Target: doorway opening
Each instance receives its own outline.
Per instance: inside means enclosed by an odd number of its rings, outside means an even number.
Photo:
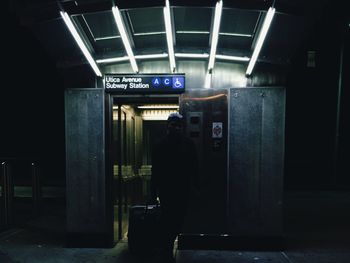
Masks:
[[[139,204],[146,204],[150,197],[150,183],[152,163],[152,147],[157,140],[165,136],[166,130],[166,121],[169,114],[173,112],[179,112],[179,95],[171,95],[169,96],[161,96],[147,97],[129,96],[125,97],[117,96],[113,97],[112,110],[112,132],[111,161],[113,165],[113,187],[114,241],[116,242],[127,239],[129,208],[134,205]]]

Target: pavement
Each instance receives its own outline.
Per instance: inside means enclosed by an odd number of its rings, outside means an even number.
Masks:
[[[191,262],[196,263],[232,263],[236,262],[243,263],[350,263],[350,192],[308,191],[290,192],[286,194],[285,209],[286,243],[285,249],[280,251],[229,250],[175,250],[176,262],[181,263]],[[54,209],[38,217],[28,220],[24,223],[0,233],[0,263],[14,263],[63,262],[76,262],[89,263],[98,262],[107,263],[111,262],[126,263],[152,263],[152,258],[132,256],[128,251],[127,240],[119,241],[114,248],[66,248],[64,242],[65,226],[65,218],[64,209]]]

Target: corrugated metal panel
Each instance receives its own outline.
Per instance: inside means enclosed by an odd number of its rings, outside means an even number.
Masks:
[[[230,89],[230,96],[229,162],[228,195],[228,224],[230,234],[239,235],[277,235],[282,233],[282,204],[283,182],[284,144],[285,92],[285,88],[248,88],[246,89]]]
[[[106,231],[106,206],[105,193],[106,189],[105,180],[105,155],[104,151],[105,145],[104,101],[104,89],[73,89],[65,91],[65,105],[66,149],[66,176],[67,206],[67,231],[73,233],[100,233]]]

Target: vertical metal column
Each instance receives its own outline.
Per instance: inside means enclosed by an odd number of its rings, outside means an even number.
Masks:
[[[9,163],[5,162],[1,163],[1,167],[3,175],[3,186],[2,184],[3,192],[3,199],[4,205],[3,203],[4,209],[4,224],[6,227],[11,225],[13,222],[13,182],[11,172],[11,167]]]
[[[37,164],[37,163],[32,162],[34,163],[31,163],[32,183],[32,191],[33,211],[36,216],[39,213],[41,204],[42,191],[40,181],[39,168]]]
[[[5,222],[5,207],[4,202],[5,204],[5,199],[4,194],[5,196],[4,178],[4,170],[3,166],[5,165],[5,162],[3,162],[1,163],[0,178],[0,185],[1,189],[0,193],[0,230],[1,230],[6,227]]]
[[[121,158],[122,151],[122,147],[121,143],[122,138],[121,131],[121,124],[122,126],[121,119],[121,104],[118,104],[118,143],[118,150],[117,148],[118,156],[118,231],[119,231],[118,235],[118,239],[121,240],[122,238],[122,204],[123,206],[122,197],[123,199],[122,190],[122,156]]]
[[[105,94],[103,89],[95,88],[77,89],[74,88],[65,90],[65,122],[66,166],[66,209],[67,223],[66,221],[67,235],[66,242],[69,247],[111,247],[113,234],[110,225],[110,217],[108,195],[109,191],[107,183],[108,179],[105,172],[105,147],[106,143],[105,136]]]
[[[333,178],[334,186],[338,186],[337,182],[338,170],[338,158],[339,152],[338,154],[339,148],[339,133],[340,117],[341,105],[342,87],[343,67],[344,47],[344,39],[343,41],[340,50],[339,72],[338,81],[337,105],[336,117],[335,138],[334,146],[333,161],[333,174],[334,172]]]

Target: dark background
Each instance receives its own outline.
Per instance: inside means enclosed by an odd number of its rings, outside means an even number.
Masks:
[[[350,189],[349,153],[349,116],[349,45],[349,16],[346,12],[345,1],[332,2],[328,1],[321,15],[316,21],[305,42],[301,43],[289,69],[286,82],[287,86],[285,164],[285,188],[290,189]],[[6,9],[1,19],[2,40],[2,83],[0,101],[1,122],[0,135],[0,157],[5,158],[28,159],[39,162],[42,170],[44,183],[48,185],[65,185],[64,93],[65,80],[74,76],[65,73],[57,67],[55,62],[50,59],[44,48],[28,28],[22,26],[13,11]],[[344,45],[341,105],[340,110],[339,153],[335,156],[335,140],[340,61],[340,52],[342,44]],[[307,67],[307,51],[315,51],[316,66],[312,68]],[[87,66],[81,71],[88,79],[94,76]],[[334,171],[335,167],[337,171],[336,177]]]
[[[56,67],[55,62],[50,59],[41,44],[27,28],[20,25],[19,20],[15,15],[13,11],[8,9],[2,17],[1,26],[3,36],[2,57],[2,82],[0,102],[1,121],[0,142],[0,157],[34,161],[40,165],[44,185],[64,185],[65,181],[64,164],[64,94],[63,77]]]
[[[287,188],[308,189],[349,189],[350,183],[350,171],[347,162],[349,158],[349,119],[348,115],[349,109],[349,52],[350,45],[349,38],[350,28],[349,23],[350,19],[345,6],[345,1],[328,1],[325,6],[321,15],[310,32],[307,39],[301,46],[295,57],[287,79],[286,126],[286,135],[285,184]],[[338,153],[335,155],[335,142],[339,81],[341,49],[342,44],[344,49],[343,60],[342,91],[340,104],[339,141]],[[313,69],[307,67],[307,51],[315,51],[315,61],[316,65]]]

